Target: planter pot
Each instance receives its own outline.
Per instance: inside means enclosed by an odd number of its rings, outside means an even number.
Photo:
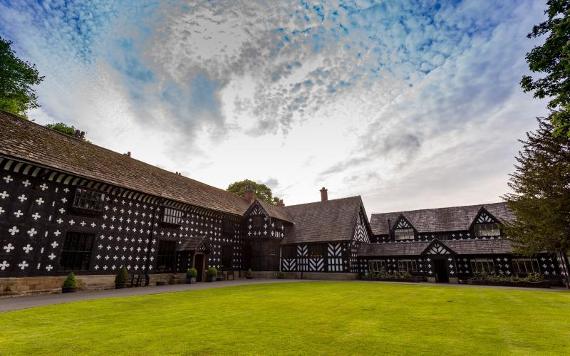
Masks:
[[[77,291],[77,288],[66,287],[62,287],[62,293],[73,293]]]
[[[188,284],[192,284],[196,283],[196,278],[194,277],[187,277],[186,279],[186,283]]]
[[[212,282],[216,281],[216,276],[207,276],[207,280],[208,282]]]
[[[120,284],[115,284],[115,288],[117,289],[121,289],[126,287],[126,283],[122,283]]]

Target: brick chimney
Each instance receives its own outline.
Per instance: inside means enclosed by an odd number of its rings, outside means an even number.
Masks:
[[[248,202],[250,204],[254,202],[256,198],[256,196],[255,192],[252,187],[248,185],[244,193],[244,197]]]
[[[328,190],[324,187],[322,187],[321,191],[320,189],[321,197],[321,202],[329,201],[328,200]]]
[[[285,207],[285,205],[283,199],[279,199],[277,203],[277,206],[280,207]]]

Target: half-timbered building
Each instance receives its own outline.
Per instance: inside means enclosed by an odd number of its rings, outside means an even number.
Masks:
[[[397,272],[409,273],[414,276],[422,276],[431,281],[444,282],[465,280],[477,275],[488,275],[525,277],[532,273],[539,274],[549,279],[558,280],[567,273],[567,261],[562,257],[544,252],[534,256],[525,256],[514,254],[512,243],[505,235],[502,226],[514,218],[505,203],[488,204],[408,211],[377,214],[372,214],[371,223],[373,232],[372,243],[361,246],[358,252],[362,273]]]
[[[501,225],[513,217],[504,204],[496,204],[380,214],[373,214],[370,223],[360,196],[329,200],[327,190],[322,188],[320,201],[290,206],[268,204],[249,192],[242,197],[135,159],[129,154],[121,154],[90,143],[82,138],[66,135],[0,111],[0,294],[57,288],[66,274],[73,270],[87,288],[112,287],[114,274],[124,266],[133,279],[155,282],[175,282],[191,267],[198,269],[198,280],[204,279],[206,268],[216,267],[224,278],[236,278],[249,269],[263,276],[273,276],[277,271],[291,278],[355,278],[359,275],[382,271],[406,271],[434,281],[456,281],[480,272],[490,272],[506,275],[540,273],[549,278],[558,278],[565,272],[561,261],[547,253],[532,257],[514,256],[510,242],[504,235]]]

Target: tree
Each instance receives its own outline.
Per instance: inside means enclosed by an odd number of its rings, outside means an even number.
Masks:
[[[21,116],[25,116],[25,112],[29,109],[38,107],[37,98],[36,94],[32,86],[40,84],[44,77],[40,76],[34,64],[29,63],[18,58],[13,51],[11,47],[12,42],[6,40],[0,37],[0,110],[6,111]]]
[[[526,36],[530,38],[548,36],[543,44],[534,48],[525,56],[531,72],[543,74],[535,79],[530,76],[522,76],[521,85],[525,92],[534,92],[534,98],[550,98],[548,106],[551,112],[549,118],[554,126],[554,134],[570,136],[570,0],[547,0],[547,20],[533,27],[532,31]]]
[[[264,184],[258,183],[248,179],[240,181],[236,181],[228,186],[227,191],[231,192],[243,197],[248,189],[254,190],[257,198],[271,204],[275,205],[279,202],[279,198],[273,196],[271,188]]]
[[[46,127],[54,130],[67,135],[76,137],[75,136],[75,134],[77,130],[74,126],[71,126],[64,123],[57,123],[53,124],[47,124],[45,125]],[[83,136],[79,137],[83,139]]]
[[[526,140],[521,140],[523,147],[516,158],[515,173],[511,174],[509,185],[513,192],[505,196],[508,205],[515,217],[513,222],[507,223],[505,227],[507,235],[512,239],[516,251],[525,254],[533,254],[543,251],[547,251],[558,254],[559,258],[565,258],[570,248],[570,139],[567,135],[559,136],[552,135],[555,129],[553,124],[547,119],[538,119],[539,126],[536,132],[528,133]]]

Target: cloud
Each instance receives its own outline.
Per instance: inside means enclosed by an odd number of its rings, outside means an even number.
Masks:
[[[37,91],[43,108],[31,114],[39,121],[66,121],[87,131],[91,140],[119,151],[130,151],[142,159],[224,187],[236,177],[265,177],[289,201],[302,201],[325,182],[333,195],[366,193],[372,206],[379,209],[398,202],[394,192],[417,191],[455,187],[447,194],[460,200],[464,193],[451,176],[474,167],[490,167],[473,175],[460,175],[467,185],[479,180],[504,181],[516,138],[534,125],[533,117],[541,112],[541,106],[520,93],[518,82],[525,70],[524,55],[532,45],[524,36],[543,15],[544,5],[531,0],[491,2],[470,0],[449,2],[400,0],[376,1],[369,0],[312,2],[287,0],[271,3],[259,0],[223,2],[88,1],[14,2],[0,0],[0,34],[14,40],[18,53],[36,64],[46,79]],[[380,197],[380,191],[392,196],[391,203]]]

